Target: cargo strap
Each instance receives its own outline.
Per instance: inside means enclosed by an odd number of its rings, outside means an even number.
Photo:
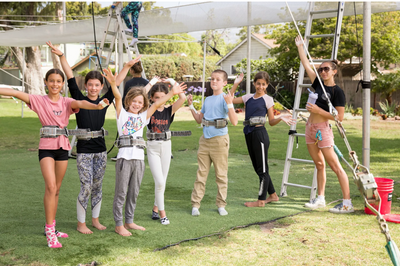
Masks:
[[[43,126],[40,130],[40,138],[57,138],[58,136],[62,136],[62,135],[67,137],[72,135],[76,136],[80,140],[89,140],[93,138],[103,137],[108,135],[108,131],[106,131],[103,127],[101,130],[97,131],[90,131],[90,129],[74,129],[70,130],[66,128],[60,128],[57,126]]]
[[[206,120],[203,117],[202,122],[202,126],[207,126],[205,127],[213,126],[217,129],[226,127],[228,124],[228,123],[227,119],[217,119],[212,121]]]
[[[253,116],[255,117],[250,117],[250,119],[242,121],[244,126],[248,125],[252,126],[259,125],[264,125],[266,122],[266,118],[262,116]]]
[[[136,139],[131,135],[121,135],[123,136],[119,136],[115,143],[118,148],[121,148],[132,147],[136,146],[137,148],[144,149],[146,148],[146,141],[141,137],[137,137]]]
[[[148,140],[167,140],[171,139],[171,136],[189,136],[191,135],[191,131],[168,131],[160,133],[150,132],[150,130],[149,129],[146,133],[146,136]]]

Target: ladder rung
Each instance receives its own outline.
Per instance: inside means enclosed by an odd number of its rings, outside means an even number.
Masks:
[[[312,189],[312,187],[298,184],[290,183],[284,183],[284,185],[289,186],[297,187],[302,188]]]
[[[299,108],[294,110],[296,111],[294,112],[308,112],[308,110],[304,108]]]
[[[318,35],[308,35],[305,37],[310,38],[320,38],[333,37],[336,35],[334,34],[322,34]]]
[[[325,10],[311,11],[310,14],[319,14],[330,13],[334,12],[337,13],[338,11],[338,9],[331,9],[329,10]]]
[[[107,35],[116,36],[117,32],[113,31],[107,31],[106,33]]]
[[[310,160],[295,158],[288,158],[289,161],[302,162],[306,163],[310,163],[314,164],[314,161]]]
[[[298,86],[302,88],[307,87],[305,88],[310,87],[313,85],[311,84],[299,84]]]
[[[303,133],[294,133],[290,135],[292,136],[296,136],[305,137],[305,134]]]

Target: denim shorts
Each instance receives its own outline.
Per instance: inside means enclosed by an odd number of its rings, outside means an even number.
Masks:
[[[331,128],[328,121],[325,122],[317,123],[312,124],[312,123],[307,122],[306,127],[305,134],[306,144],[314,144],[318,145],[318,148],[323,148],[332,147],[334,144],[334,136]],[[318,140],[317,138],[317,134],[318,130],[321,132],[321,136],[322,140]]]

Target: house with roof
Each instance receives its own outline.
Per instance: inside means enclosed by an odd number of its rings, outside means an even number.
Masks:
[[[247,37],[235,47],[227,54],[216,63],[222,70],[226,71],[228,75],[235,75],[240,72],[240,69],[235,69],[235,65],[240,62],[243,58],[247,58]],[[273,43],[276,41],[273,39],[265,39],[266,34],[251,33],[251,52],[250,57],[253,61],[261,58],[263,59],[270,58],[269,50],[279,45]]]

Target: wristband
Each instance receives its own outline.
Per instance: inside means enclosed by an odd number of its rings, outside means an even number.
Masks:
[[[171,85],[174,86],[176,82],[174,79],[170,78],[169,78],[165,80],[167,81],[165,82],[170,82]]]
[[[189,107],[189,109],[195,111],[193,112],[197,112],[197,111],[193,105],[192,103]]]
[[[108,104],[104,102],[104,99],[100,101],[99,104],[102,104],[100,105],[104,108],[108,106]]]
[[[230,108],[234,108],[234,106],[231,102],[231,104],[227,104],[228,110]]]
[[[158,80],[157,78],[152,78],[149,83],[153,86],[155,84],[159,81]]]

